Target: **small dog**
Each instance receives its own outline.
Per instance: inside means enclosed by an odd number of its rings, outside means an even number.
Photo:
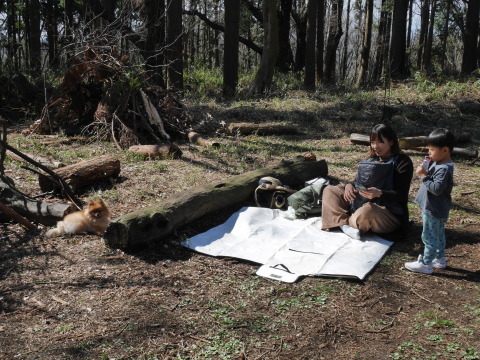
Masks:
[[[63,220],[58,222],[57,227],[47,231],[46,236],[48,238],[59,236],[66,233],[69,234],[78,234],[90,232],[102,236],[110,222],[110,212],[103,200],[99,199],[97,200],[90,200],[86,209],[74,212],[65,216]]]

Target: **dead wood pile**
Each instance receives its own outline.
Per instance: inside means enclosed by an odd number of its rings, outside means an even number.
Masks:
[[[163,88],[151,83],[131,65],[127,55],[120,56],[113,47],[109,52],[86,48],[82,54],[72,59],[70,68],[66,72],[60,85],[54,90],[50,101],[44,107],[40,118],[25,132],[44,134],[60,132],[70,136],[79,134],[104,140],[114,141],[119,148],[126,149],[132,145],[145,144],[165,144],[180,138],[186,139],[188,131],[193,126],[192,121],[177,99]]]

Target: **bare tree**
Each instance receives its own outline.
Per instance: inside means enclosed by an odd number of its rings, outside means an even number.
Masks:
[[[341,17],[342,19],[343,4],[343,0],[332,0],[332,8],[329,21],[329,34],[327,40],[325,55],[324,74],[324,79],[323,79],[326,84],[334,84],[335,82],[336,58],[336,54],[340,40],[341,36],[343,35]]]
[[[392,25],[391,46],[390,55],[391,77],[403,77],[408,75],[408,69],[406,65],[406,29],[408,5],[409,0],[394,0],[393,15]]]
[[[479,21],[480,1],[469,0],[468,7],[466,18],[464,41],[464,51],[462,61],[462,65],[461,69],[462,73],[468,74],[472,72],[478,68],[478,56],[477,52],[479,28]]]
[[[237,0],[236,0],[225,0],[225,23],[224,46],[223,82],[223,92],[224,96],[231,96],[235,93],[238,80],[238,74],[239,38],[240,5]]]
[[[429,24],[429,28],[427,36],[427,39],[425,47],[425,51],[423,60],[422,65],[422,70],[430,72],[432,67],[431,58],[433,42],[433,34],[435,22],[435,18],[436,8],[437,5],[436,0],[432,0],[431,7]]]
[[[318,5],[317,14],[317,42],[316,49],[317,47],[316,54],[316,69],[317,83],[321,82],[323,77],[324,57],[324,38],[325,16],[325,10],[326,0],[320,0]]]
[[[315,62],[316,42],[316,28],[317,16],[318,0],[309,0],[307,10],[307,28],[305,60],[304,87],[307,89],[313,90],[315,87],[315,68],[316,60]]]
[[[363,40],[360,59],[360,67],[356,85],[359,87],[365,84],[369,65],[369,61],[371,45],[372,35],[373,13],[373,0],[366,0],[366,14],[364,20],[364,25]]]
[[[262,9],[264,24],[264,32],[263,49],[261,62],[254,81],[249,91],[249,95],[253,95],[262,94],[271,87],[276,62],[279,50],[278,27],[278,21],[276,8],[277,0],[263,0]]]
[[[183,57],[182,24],[182,11],[183,9],[182,0],[169,0],[167,11],[167,50],[166,52],[167,56],[168,88],[180,90],[183,89]]]
[[[41,37],[40,20],[40,5],[39,0],[26,0],[26,8],[28,16],[28,19],[26,19],[25,24],[27,31],[27,40],[29,56],[30,68],[32,74],[37,75],[39,74],[41,66],[41,50],[40,41]]]
[[[428,26],[429,20],[429,8],[430,0],[423,0],[421,8],[421,18],[419,38],[419,44],[417,56],[417,68],[421,69],[422,67],[424,54],[427,41]]]

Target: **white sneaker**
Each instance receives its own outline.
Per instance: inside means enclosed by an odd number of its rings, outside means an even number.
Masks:
[[[427,265],[423,263],[423,256],[419,254],[418,260],[413,262],[409,262],[405,263],[405,267],[409,270],[414,272],[428,274],[432,274],[433,272],[433,268],[432,264]]]
[[[436,258],[432,261],[431,266],[432,264],[433,268],[445,269],[447,265],[446,262],[446,257],[441,257],[443,258]]]

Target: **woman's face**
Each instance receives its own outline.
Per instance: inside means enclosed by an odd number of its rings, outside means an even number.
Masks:
[[[393,141],[388,141],[385,137],[381,136],[381,141],[379,141],[380,139],[375,140],[371,142],[371,147],[376,155],[380,157],[387,157],[392,155],[392,149]]]

